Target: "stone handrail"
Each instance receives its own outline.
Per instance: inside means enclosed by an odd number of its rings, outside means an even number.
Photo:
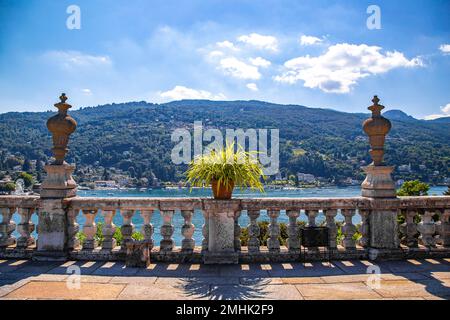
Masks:
[[[140,231],[150,245],[153,259],[169,261],[207,261],[206,257],[215,250],[220,251],[222,242],[218,242],[217,221],[221,219],[220,233],[228,234],[228,248],[233,254],[221,254],[221,259],[214,255],[210,260],[214,262],[231,261],[291,261],[299,258],[302,248],[299,237],[298,217],[304,212],[307,218],[306,226],[317,226],[316,218],[321,215],[325,218],[322,225],[327,226],[330,234],[329,245],[333,259],[367,258],[371,250],[376,249],[387,257],[419,255],[449,255],[450,239],[450,196],[424,196],[420,197],[401,197],[390,199],[374,199],[362,197],[336,198],[247,198],[228,200],[216,200],[209,198],[152,198],[148,197],[114,198],[75,197],[63,199],[62,206],[65,216],[64,232],[66,236],[65,250],[69,256],[75,259],[94,259],[111,260],[124,259],[127,243],[133,241],[132,235],[136,231]],[[38,196],[0,196],[0,211],[2,218],[0,225],[0,256],[32,257],[36,241],[33,233],[35,226],[31,221],[32,214],[37,214],[45,201]],[[393,212],[395,217],[403,215],[404,223],[397,224],[391,231],[394,244],[385,245],[386,239],[378,236],[379,229],[386,226],[377,217],[377,212]],[[260,232],[258,222],[262,215],[262,211],[266,211],[269,226],[267,246],[262,246],[259,240]],[[180,212],[184,222],[181,229],[183,239],[180,247],[175,246],[173,218]],[[288,219],[287,227],[288,237],[285,248],[279,243],[280,229],[279,216],[286,215]],[[248,218],[248,245],[241,248],[241,226],[239,221],[244,211]],[[95,235],[97,231],[96,218],[101,215],[103,219],[102,235],[103,239],[101,246],[96,242]],[[203,213],[203,226],[194,226],[192,220],[196,209]],[[162,216],[160,230],[155,230],[152,223],[156,211]],[[131,220],[137,215],[141,216],[143,222],[140,230],[136,230]],[[202,227],[203,240],[196,242],[193,237],[194,229]],[[117,247],[113,235],[119,227],[123,239],[121,245]],[[311,258],[318,257],[316,248],[304,248]],[[122,225],[116,227],[113,222],[116,213],[122,216]],[[356,214],[362,218],[359,228],[351,221]],[[336,239],[338,228],[342,228],[343,239],[341,245]],[[86,239],[81,245],[76,234],[82,230]],[[338,224],[336,218],[339,212],[344,218],[342,225]],[[20,223],[16,224],[12,219],[16,212],[20,217]],[[154,235],[159,232],[162,240],[155,244]],[[81,217],[85,218],[82,227],[76,221]],[[357,231],[362,235],[357,241],[354,236]],[[223,213],[229,221],[224,223]],[[19,233],[19,237],[14,236],[14,231]],[[386,221],[386,214],[381,217]]]

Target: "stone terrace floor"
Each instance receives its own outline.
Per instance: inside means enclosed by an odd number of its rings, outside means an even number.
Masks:
[[[160,263],[152,264],[146,269],[126,268],[122,262],[93,262],[71,261],[63,263],[29,261],[25,260],[0,260],[0,299],[171,299],[288,299],[292,300],[317,299],[450,299],[450,259],[427,259],[423,260],[389,261],[376,263],[381,272],[381,279],[378,286],[372,286],[368,279],[367,268],[374,263],[367,261],[343,261],[304,263],[278,263],[219,266],[192,264],[174,264]],[[81,271],[80,289],[73,288],[74,282],[68,272],[68,266],[79,266]]]

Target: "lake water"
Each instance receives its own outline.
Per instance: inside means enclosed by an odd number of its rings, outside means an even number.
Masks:
[[[247,190],[242,191],[238,189],[233,193],[233,197],[238,198],[261,197],[294,197],[298,198],[317,197],[351,197],[360,195],[361,191],[359,186],[353,186],[351,187],[335,187],[309,188],[290,190],[283,189],[269,190],[263,193]],[[106,198],[111,197],[210,197],[213,192],[209,189],[195,189],[191,192],[187,189],[180,189],[159,189],[142,191],[133,189],[121,190],[78,190],[78,196],[83,197],[102,197]],[[195,226],[194,238],[196,245],[200,245],[202,240],[202,234],[203,216],[200,211],[194,211],[193,223]],[[175,211],[173,222],[175,229],[173,237],[177,246],[180,246],[183,238],[180,231],[184,221],[179,211]],[[159,245],[161,239],[160,230],[162,220],[159,212],[155,211],[151,222],[154,227],[154,235],[155,245]],[[138,210],[131,221],[135,225],[136,231],[140,231],[142,227],[143,221]],[[443,186],[430,187],[429,195],[442,195],[447,188]],[[241,227],[248,225],[249,219],[244,211],[239,220]],[[119,227],[122,223],[122,217],[118,211],[114,218],[114,224]],[[281,211],[278,221],[286,223],[289,221],[285,211]],[[270,221],[266,211],[262,211],[258,221]],[[81,213],[76,217],[81,230],[85,220]],[[361,221],[360,216],[356,213],[352,220],[355,225]],[[324,214],[319,214],[316,221],[319,223],[325,220]],[[308,221],[306,216],[303,211],[298,219],[302,221]],[[96,222],[103,222],[103,218],[100,211],[96,218]],[[339,212],[336,218],[339,222],[344,220],[342,215]],[[21,220],[17,213],[13,219],[17,224]],[[33,215],[32,221],[37,225],[37,216]],[[13,234],[17,237],[20,235],[16,232]]]

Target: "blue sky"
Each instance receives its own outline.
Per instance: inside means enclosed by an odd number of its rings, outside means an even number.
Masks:
[[[365,112],[372,96],[377,93],[387,109],[400,109],[419,118],[450,115],[450,1],[319,1],[280,0],[228,1],[200,0],[196,1],[90,0],[0,0],[0,112],[17,111],[42,111],[52,109],[60,92],[66,92],[74,108],[114,102],[138,101],[161,102],[186,98],[202,98],[226,100],[248,100],[253,99],[335,109],[350,112]],[[367,7],[372,4],[378,5],[381,11],[381,29],[367,29]],[[69,5],[77,5],[81,11],[81,29],[70,30],[65,26],[69,15],[66,10]]]

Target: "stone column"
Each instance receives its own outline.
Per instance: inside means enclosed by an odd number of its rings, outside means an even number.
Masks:
[[[96,248],[98,244],[95,238],[95,237],[97,230],[97,226],[95,222],[95,218],[97,214],[98,210],[96,209],[84,209],[82,210],[84,217],[85,215],[85,222],[83,226],[83,231],[86,236],[86,238],[82,246],[82,250],[92,250]]]
[[[298,210],[286,210],[286,213],[289,219],[288,233],[287,246],[289,251],[292,252],[296,252],[300,250],[299,225],[298,227],[297,223],[297,219],[300,215],[300,211]]]
[[[21,217],[21,220],[17,227],[17,231],[19,232],[20,236],[17,240],[17,248],[24,249],[35,244],[35,240],[31,235],[35,228],[35,225],[31,221],[31,217],[35,210],[34,208],[19,208],[18,211]]]
[[[2,216],[2,221],[0,224],[0,248],[3,248],[16,244],[16,240],[14,236],[12,236],[12,234],[16,228],[16,224],[12,221],[12,217],[16,210],[16,208],[14,207],[11,207],[7,208],[0,208],[0,213]]]
[[[385,138],[391,129],[391,125],[390,121],[381,115],[381,111],[385,107],[379,104],[379,98],[375,95],[372,101],[373,105],[367,108],[372,112],[372,116],[363,123],[363,129],[368,136],[371,148],[369,152],[372,158],[373,162],[369,165],[363,168],[366,174],[366,178],[362,184],[362,196],[372,199],[368,220],[370,232],[369,251],[375,248],[378,256],[379,249],[393,250],[398,248],[399,244],[397,218],[397,208],[393,202],[392,205],[386,205],[388,200],[393,198],[395,203],[396,194],[395,185],[391,177],[391,174],[394,168],[390,166],[386,166],[383,161],[384,155],[384,148]]]
[[[194,250],[195,246],[195,242],[193,238],[194,230],[195,232],[195,227],[193,223],[192,224],[192,219],[194,214],[194,210],[181,210],[181,214],[184,219],[184,223],[182,227],[181,233],[184,238],[182,241],[182,251],[187,252],[191,252]]]
[[[53,145],[52,149],[54,160],[52,164],[44,166],[47,175],[42,184],[40,207],[38,213],[38,229],[37,250],[34,252],[33,259],[38,260],[66,260],[69,245],[68,236],[68,216],[67,207],[65,199],[76,196],[76,184],[71,175],[75,167],[66,163],[64,159],[68,150],[67,148],[69,137],[76,129],[77,123],[67,112],[71,106],[66,103],[67,97],[63,93],[60,97],[61,102],[54,104],[58,109],[58,113],[47,121],[47,126],[52,135]]]
[[[102,209],[102,214],[104,218],[104,224],[102,229],[103,239],[102,246],[102,250],[109,251],[113,250],[116,246],[116,239],[114,239],[114,235],[116,230],[116,226],[113,222],[114,217],[116,213],[116,209],[114,208],[106,208]]]
[[[240,200],[220,200],[208,199],[204,201],[204,210],[207,216],[209,225],[208,232],[209,236],[208,243],[208,249],[203,256],[205,264],[237,264],[239,256],[238,250],[236,250],[235,241],[236,229],[235,222],[240,210]]]
[[[260,252],[260,243],[259,239],[260,233],[260,229],[257,220],[260,215],[260,210],[256,210],[250,209],[248,210],[248,214],[250,221],[248,227],[249,240],[248,243],[248,251],[252,253],[255,253]]]

